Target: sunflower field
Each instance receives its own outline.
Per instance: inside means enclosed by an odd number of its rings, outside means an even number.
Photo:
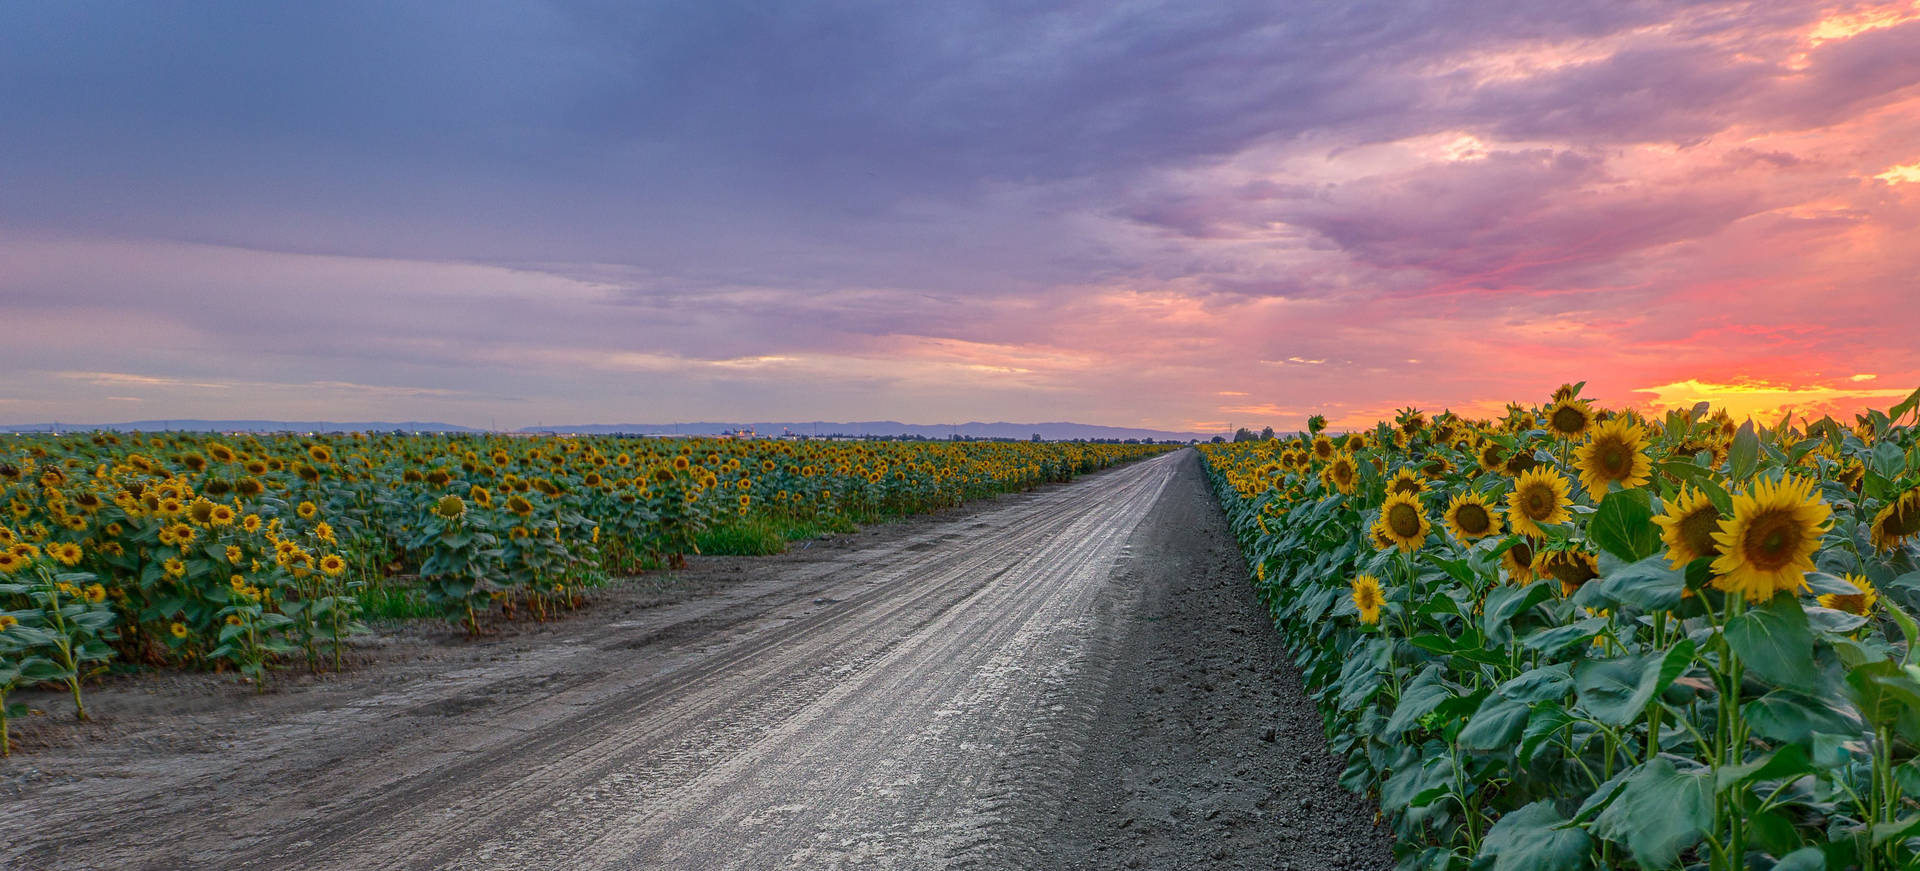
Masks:
[[[1402,869],[1888,869],[1920,867],[1920,625],[1920,395],[1846,425],[1831,419],[1758,425],[1700,406],[1654,418],[1596,407],[1569,384],[1540,406],[1510,405],[1499,422],[1404,410],[1393,421],[1337,436],[1313,429],[1294,438],[1203,447],[1211,477],[1253,567],[1254,580],[1323,712],[1330,746],[1349,761],[1342,783],[1374,796],[1395,834]]]
[[[339,667],[344,640],[363,629],[363,603],[372,592],[401,593],[477,632],[484,619],[549,613],[579,605],[580,589],[648,568],[678,566],[708,528],[757,519],[846,522],[929,510],[1073,476],[1167,450],[1164,446],[1072,443],[762,441],[502,436],[238,436],[96,433],[70,436],[15,436],[0,442],[0,752],[6,751],[6,719],[21,712],[6,696],[21,685],[60,685],[71,693],[75,716],[87,718],[81,686],[112,663],[231,670],[262,684],[276,664]]]

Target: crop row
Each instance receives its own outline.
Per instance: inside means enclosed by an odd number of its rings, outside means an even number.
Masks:
[[[491,616],[534,614],[575,607],[582,587],[648,567],[679,565],[709,526],[762,519],[832,520],[928,510],[1080,474],[1163,450],[1152,446],[1068,443],[818,442],[480,436],[239,436],[93,434],[12,438],[0,443],[0,721],[0,753],[6,749],[6,719],[21,712],[5,698],[16,686],[49,683],[67,686],[78,718],[87,718],[81,685],[114,661],[139,665],[231,669],[263,685],[271,667],[291,661],[338,667],[344,639],[362,630],[361,596],[371,587],[398,585],[474,632]]]
[[[1342,783],[1374,796],[1394,829],[1402,869],[1888,869],[1920,866],[1920,663],[1914,660],[1920,599],[1920,395],[1846,425],[1829,419],[1757,427],[1702,406],[1657,417],[1598,409],[1569,384],[1542,406],[1511,405],[1498,422],[1408,410],[1365,431],[1288,438],[1204,447],[1212,479],[1252,565],[1256,584],[1322,708],[1331,746],[1349,761]]]

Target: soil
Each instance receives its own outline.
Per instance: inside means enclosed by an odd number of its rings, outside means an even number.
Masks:
[[[58,694],[21,696],[49,714],[19,722],[19,749],[0,769],[0,867],[25,869],[160,868],[1303,868],[1386,867],[1387,848],[1371,807],[1340,789],[1311,703],[1302,697],[1259,608],[1191,450],[1058,485],[806,543],[775,557],[697,558],[684,570],[596,590],[590,607],[561,620],[514,624],[475,642],[438,623],[389,624],[357,643],[348,670],[317,675],[281,671],[265,694],[217,674],[126,675],[88,693],[95,723],[75,724]]]

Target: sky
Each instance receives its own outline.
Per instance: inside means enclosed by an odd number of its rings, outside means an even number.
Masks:
[[[1358,427],[1407,405],[1487,416],[1576,380],[1603,406],[1656,409],[1711,399],[1744,416],[1886,408],[1920,385],[1920,3],[1716,2],[900,2],[106,3],[0,3],[0,423],[195,418],[436,420],[474,426],[715,420],[1062,420],[1206,432],[1230,426],[1298,428],[1310,413]]]

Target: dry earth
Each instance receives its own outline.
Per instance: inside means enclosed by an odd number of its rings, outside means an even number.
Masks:
[[[944,868],[1374,868],[1389,864],[1370,806],[1337,788],[1315,716],[1267,628],[1191,450],[1058,485],[815,543],[777,557],[701,559],[666,584],[644,579],[609,589],[584,614],[467,643],[436,627],[391,630],[369,640],[348,673],[290,680],[262,696],[207,675],[125,678],[92,696],[99,722],[79,727],[49,716],[25,724],[22,753],[0,765],[0,867],[25,869]]]

